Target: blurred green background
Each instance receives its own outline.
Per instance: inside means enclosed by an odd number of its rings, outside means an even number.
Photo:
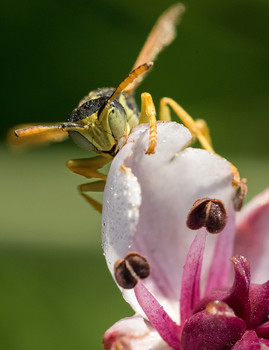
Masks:
[[[115,86],[129,71],[145,39],[156,19],[173,1],[126,1],[120,0],[78,1],[49,0],[27,1],[9,0],[1,4],[1,44],[2,58],[1,101],[2,113],[1,142],[0,279],[1,316],[0,321],[0,348],[4,350],[68,350],[100,349],[103,332],[117,320],[133,313],[125,303],[107,271],[101,247],[101,219],[78,194],[76,186],[85,180],[69,172],[65,167],[65,160],[86,157],[87,153],[68,142],[21,153],[11,151],[4,143],[5,134],[11,126],[22,122],[61,121],[66,119],[81,97],[97,87]],[[205,118],[210,127],[215,149],[237,165],[242,176],[248,178],[249,189],[248,200],[268,185],[269,112],[269,55],[268,34],[269,0],[238,0],[200,1],[185,1],[187,9],[179,29],[176,41],[160,55],[152,72],[140,87],[137,96],[142,91],[151,92],[157,105],[161,96],[169,96],[180,102],[194,117]]]

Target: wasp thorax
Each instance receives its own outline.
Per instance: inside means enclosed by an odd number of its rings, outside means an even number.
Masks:
[[[209,233],[217,233],[221,232],[224,228],[226,224],[227,218],[227,214],[224,205],[220,200],[207,198],[203,198],[195,201],[188,215],[186,224],[190,229],[195,230],[205,227]]]
[[[135,252],[128,253],[123,259],[117,260],[114,266],[114,272],[115,278],[120,287],[127,289],[133,289],[137,283],[139,279],[143,279],[149,276],[150,272],[150,266],[146,258],[140,254]]]

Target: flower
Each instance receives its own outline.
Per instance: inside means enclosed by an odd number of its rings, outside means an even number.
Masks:
[[[122,319],[106,331],[103,341],[104,349],[145,349],[206,350],[231,349],[235,350],[252,349],[269,349],[269,282],[265,283],[269,269],[269,260],[265,254],[268,250],[269,206],[269,189],[252,201],[239,215],[237,225],[234,207],[240,207],[241,195],[240,186],[236,185],[234,168],[228,161],[212,152],[188,147],[192,137],[188,129],[178,123],[168,122],[158,122],[158,140],[155,154],[150,155],[144,154],[148,144],[148,126],[143,124],[135,128],[113,161],[108,176],[103,203],[103,247],[109,270],[122,292],[123,296],[136,312],[135,316]],[[231,265],[234,271],[233,284],[231,278]],[[221,233],[208,235],[208,231]],[[250,265],[252,277],[250,282]]]

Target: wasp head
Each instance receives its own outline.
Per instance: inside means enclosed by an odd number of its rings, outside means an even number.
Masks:
[[[127,118],[126,113],[122,105],[116,99],[107,106],[108,96],[103,96],[99,97],[94,97],[82,104],[71,113],[67,121],[69,123],[75,123],[84,127],[74,130],[67,130],[71,139],[79,146],[86,150],[95,151],[99,153],[106,152],[110,152],[127,130]]]

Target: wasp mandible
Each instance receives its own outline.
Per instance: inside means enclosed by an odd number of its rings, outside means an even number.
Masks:
[[[111,161],[118,151],[118,141],[123,137],[128,137],[134,127],[141,123],[150,123],[149,144],[146,154],[153,154],[157,141],[156,110],[151,95],[145,92],[141,94],[141,112],[139,113],[134,97],[134,92],[152,66],[159,52],[161,51],[173,41],[176,35],[176,26],[184,10],[184,6],[180,2],[167,9],[159,18],[150,33],[130,73],[116,88],[103,88],[92,91],[80,101],[78,107],[73,110],[66,122],[51,124],[25,125],[15,129],[15,135],[23,140],[25,144],[31,145],[63,140],[69,136],[77,145],[87,150],[96,152],[98,156],[92,158],[69,160],[66,164],[70,170],[87,178],[95,178],[100,180],[78,186],[83,197],[96,209],[101,212],[102,205],[90,197],[87,192],[103,191],[107,177],[98,170]],[[200,142],[203,148],[213,152],[207,124],[202,120],[193,120],[172,98],[161,98],[159,120],[171,121],[169,106],[176,113],[183,123]],[[11,142],[16,143],[15,136]]]

